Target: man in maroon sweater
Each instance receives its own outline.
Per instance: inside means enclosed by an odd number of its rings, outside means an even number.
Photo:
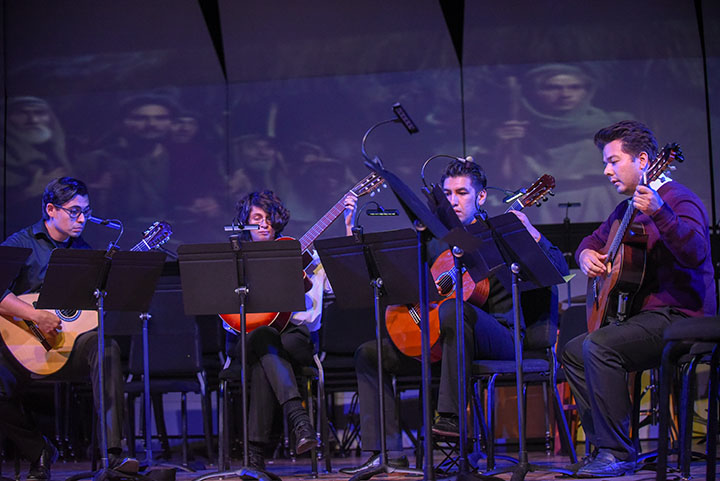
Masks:
[[[657,143],[651,131],[644,125],[635,121],[621,121],[597,132],[594,139],[603,154],[604,173],[620,195],[632,197],[622,201],[596,231],[582,241],[576,252],[576,260],[581,270],[590,278],[607,275],[610,271],[610,258],[601,252],[608,241],[614,221],[621,221],[628,208],[638,209],[634,222],[643,224],[647,235],[647,253],[645,279],[635,297],[634,308],[624,320],[615,319],[593,332],[579,336],[568,343],[562,359],[587,438],[596,449],[575,466],[578,477],[603,477],[620,476],[635,471],[637,454],[628,433],[632,407],[628,392],[627,373],[659,366],[663,347],[663,331],[669,324],[691,317],[716,315],[716,305],[707,212],[701,200],[687,188],[664,175],[647,185],[643,185],[643,172],[656,157]]]

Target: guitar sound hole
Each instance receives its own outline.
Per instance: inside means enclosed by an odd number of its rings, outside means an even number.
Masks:
[[[77,319],[79,311],[74,309],[65,309],[61,310],[58,310],[57,313],[61,319],[61,320],[66,321],[71,321]]]

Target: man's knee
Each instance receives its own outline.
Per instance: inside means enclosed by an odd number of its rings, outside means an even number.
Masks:
[[[373,368],[377,363],[377,354],[376,341],[369,341],[360,345],[356,350],[354,354],[355,366],[358,371],[362,370],[367,371]]]

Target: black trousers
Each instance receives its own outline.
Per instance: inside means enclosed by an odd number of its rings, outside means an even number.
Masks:
[[[464,346],[467,364],[465,372],[469,372],[469,363],[474,359],[513,359],[514,353],[513,332],[493,316],[466,302],[464,310],[465,334]],[[376,451],[380,449],[377,355],[376,341],[372,340],[360,345],[355,354],[355,363],[358,388],[361,428],[362,448],[366,451]],[[451,301],[442,303],[439,310],[442,352],[440,381],[437,410],[441,413],[450,414],[458,414],[457,367],[458,346],[456,336],[455,303]],[[420,362],[401,353],[390,340],[385,339],[382,346],[383,352],[384,384],[383,389],[386,430],[386,444],[388,451],[402,451],[402,435],[396,411],[397,407],[393,393],[390,374],[400,375],[421,374]]]
[[[294,366],[311,365],[314,347],[308,328],[304,326],[297,326],[290,324],[282,333],[278,333],[274,328],[263,326],[256,329],[247,336],[248,391],[249,399],[248,430],[249,441],[265,444],[271,441],[274,413],[277,407],[291,399],[300,397],[294,370]],[[240,355],[239,343],[235,349],[234,357],[239,361]]]
[[[582,425],[588,439],[596,448],[608,450],[619,460],[634,461],[637,455],[630,439],[629,428],[632,411],[627,377],[629,372],[646,370],[659,366],[663,349],[663,330],[672,323],[688,317],[677,310],[667,309],[643,312],[629,318],[625,322],[609,324],[591,333],[579,336],[568,343],[562,357],[562,362],[577,405]]]
[[[29,373],[17,369],[4,355],[0,355],[0,431],[13,442],[23,456],[32,461],[39,457],[45,444],[42,434],[29,420],[21,405],[23,391],[34,379]],[[114,341],[106,342],[104,363],[106,375],[104,379],[108,448],[121,448],[123,413],[123,383],[119,345]],[[93,388],[96,414],[100,412],[98,358],[97,343],[97,331],[91,331],[78,337],[66,365],[56,373],[41,378],[47,380],[72,381],[91,381]]]

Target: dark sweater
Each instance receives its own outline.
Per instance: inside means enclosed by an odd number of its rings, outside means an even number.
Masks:
[[[638,212],[634,222],[643,224],[648,235],[646,269],[645,278],[636,298],[643,299],[639,310],[644,311],[667,307],[673,307],[690,316],[713,316],[716,312],[716,302],[708,216],[702,201],[684,185],[671,180],[657,190],[664,202],[663,206],[650,216]],[[606,221],[601,224],[596,231],[581,242],[576,252],[576,261],[584,249],[600,250],[606,245],[614,220],[620,221],[629,205],[627,200],[620,203]]]

